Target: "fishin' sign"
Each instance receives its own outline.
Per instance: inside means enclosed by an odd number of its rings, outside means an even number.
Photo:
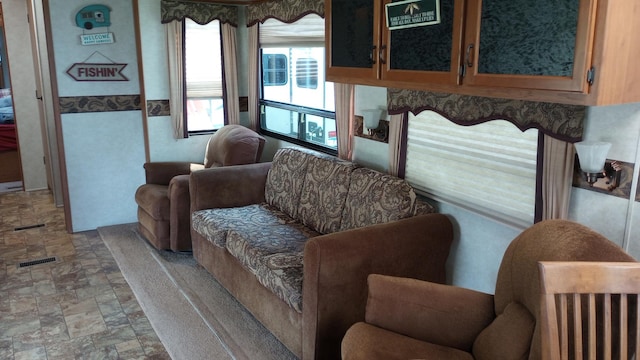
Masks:
[[[440,0],[405,0],[386,4],[386,13],[387,27],[391,30],[408,28],[413,27],[439,24],[441,22],[440,13]]]
[[[67,74],[77,81],[128,81],[128,78],[122,74],[122,71],[128,64],[104,63],[75,63],[67,70]]]
[[[117,63],[98,51],[95,51],[86,59],[82,62],[75,63],[65,72],[76,81],[126,81],[130,80],[121,72],[128,65],[123,63]],[[95,57],[101,57],[100,61]]]

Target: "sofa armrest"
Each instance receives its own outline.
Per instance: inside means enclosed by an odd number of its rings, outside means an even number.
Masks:
[[[268,172],[271,166],[271,162],[267,163],[259,163],[244,165],[229,166],[205,169],[191,173],[189,181],[189,189],[191,200],[191,212],[204,209],[233,207],[244,206],[264,202],[265,196],[265,186]]]
[[[365,309],[367,298],[367,276],[373,273],[413,278],[442,283],[445,281],[445,267],[453,237],[453,229],[450,220],[443,214],[427,214],[392,222],[334,233],[310,239],[305,246],[304,255],[303,301],[303,358],[316,359],[332,359],[340,357],[340,343],[346,331],[352,324],[365,319]]]
[[[493,295],[458,287],[429,282],[408,278],[402,278],[373,274],[368,277],[368,296],[365,320],[369,324],[418,339],[443,346],[452,347],[465,351],[471,352],[473,344],[479,333],[489,325],[495,318]]]
[[[149,162],[144,164],[146,183],[149,184],[168,185],[173,177],[180,175],[188,175],[193,171],[203,169],[205,165],[187,162]]]
[[[170,248],[174,251],[184,251],[191,250],[190,202],[189,185],[189,175],[179,175],[172,178],[168,187],[168,192],[170,207],[170,238]]]

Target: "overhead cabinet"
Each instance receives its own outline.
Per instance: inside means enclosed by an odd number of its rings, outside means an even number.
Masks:
[[[331,81],[497,97],[594,105],[640,101],[640,88],[634,84],[640,79],[640,72],[632,61],[640,56],[640,22],[636,20],[640,13],[640,1],[633,0],[404,0],[325,0],[327,55],[327,79]],[[435,8],[438,21],[422,21],[431,19]]]
[[[458,84],[458,66],[462,35],[463,0],[440,2],[440,24],[411,27],[390,31],[386,25],[386,13],[384,5],[391,2],[380,0],[326,0],[325,5],[325,13],[327,37],[327,77],[338,82],[345,79],[365,83],[378,84],[376,80],[421,82],[426,81],[445,84]],[[406,9],[403,0],[401,7]]]

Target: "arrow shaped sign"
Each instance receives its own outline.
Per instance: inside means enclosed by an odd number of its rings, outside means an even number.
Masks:
[[[122,74],[122,71],[128,64],[104,63],[75,63],[65,72],[77,81],[128,81],[129,79]]]

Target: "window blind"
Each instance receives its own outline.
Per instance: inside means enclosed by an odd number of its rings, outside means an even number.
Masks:
[[[418,191],[439,201],[447,202],[482,214],[517,227],[527,227],[533,223],[535,208],[537,143],[538,130],[532,128],[523,133],[514,125],[504,120],[495,120],[472,126],[464,126],[458,125],[431,111],[424,111],[416,116],[409,114],[405,177]]]
[[[200,25],[189,19],[185,19],[185,61],[186,83],[186,91],[188,99],[207,98],[222,98],[223,94],[221,52],[220,39],[220,24],[217,19],[205,25]]]
[[[261,47],[324,47],[325,37],[324,27],[325,23],[323,18],[315,14],[309,14],[295,22],[290,24],[274,19],[269,19],[259,25],[259,39]]]

